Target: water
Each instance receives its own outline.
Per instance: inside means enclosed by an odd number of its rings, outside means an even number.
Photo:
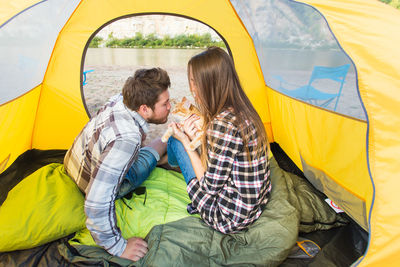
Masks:
[[[140,49],[124,48],[88,48],[84,65],[115,66],[130,66],[134,65],[139,66],[158,66],[164,68],[173,68],[177,67],[182,68],[186,67],[189,59],[196,54],[200,53],[203,49],[148,49],[144,48]]]

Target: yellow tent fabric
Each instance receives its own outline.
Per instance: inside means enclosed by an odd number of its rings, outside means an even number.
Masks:
[[[399,113],[399,92],[400,86],[399,73],[400,53],[390,48],[392,44],[400,42],[400,35],[396,25],[400,25],[400,15],[398,11],[377,1],[328,1],[332,4],[335,2],[336,8],[328,8],[329,3],[316,1],[312,2],[326,17],[343,48],[347,51],[357,65],[359,76],[358,80],[360,93],[368,114],[369,125],[367,135],[368,140],[367,155],[369,169],[375,188],[375,194],[368,196],[369,207],[373,200],[373,206],[370,216],[370,241],[368,251],[361,263],[367,265],[392,266],[400,261],[400,245],[395,237],[399,235],[400,224],[396,193],[400,181],[396,178],[400,172],[399,158],[400,154],[400,143],[399,132],[396,128],[400,121]],[[351,19],[354,13],[359,15]],[[366,19],[360,19],[362,15],[363,13]]]
[[[340,45],[353,61],[357,71],[359,93],[367,115],[367,121],[356,120],[306,104],[283,95],[266,86],[260,66],[260,59],[248,30],[230,1],[129,0],[41,1],[18,1],[0,4],[0,18],[1,68],[12,68],[15,62],[3,59],[18,58],[24,48],[11,42],[14,37],[8,33],[14,22],[20,19],[28,25],[32,14],[41,15],[45,23],[47,19],[45,5],[69,5],[67,9],[59,8],[56,36],[52,45],[39,42],[37,46],[52,47],[43,52],[49,59],[32,82],[32,87],[20,85],[15,81],[26,77],[0,76],[0,121],[2,128],[0,135],[0,172],[7,168],[20,154],[31,148],[46,149],[67,149],[88,119],[81,96],[82,62],[87,44],[99,29],[108,23],[121,17],[149,13],[159,13],[185,16],[202,22],[213,28],[225,39],[234,59],[237,70],[245,90],[262,118],[268,133],[269,141],[277,141],[298,166],[309,166],[325,175],[324,193],[343,205],[347,213],[369,232],[369,246],[364,256],[354,264],[362,266],[390,266],[400,261],[400,240],[396,237],[400,235],[400,208],[397,204],[397,191],[400,185],[400,141],[398,127],[400,123],[400,52],[394,48],[400,41],[398,26],[400,22],[400,12],[375,0],[328,0],[288,1],[306,4],[322,14]],[[351,196],[347,199],[364,205],[361,216],[356,205],[342,200],[341,194]],[[38,70],[34,65],[24,65],[28,73]],[[24,57],[22,62],[32,62]],[[1,98],[4,94],[11,98]]]

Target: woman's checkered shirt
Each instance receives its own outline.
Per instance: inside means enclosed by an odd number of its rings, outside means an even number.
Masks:
[[[198,211],[205,222],[212,227],[223,233],[230,233],[242,230],[259,218],[262,212],[262,209],[268,200],[271,185],[269,177],[270,172],[269,167],[268,154],[266,153],[260,157],[253,157],[249,162],[248,153],[253,156],[259,139],[256,133],[254,125],[250,123],[246,126],[250,127],[250,134],[248,137],[248,150],[245,149],[240,131],[233,123],[235,119],[235,115],[230,110],[226,110],[221,113],[211,122],[211,126],[207,132],[208,164],[205,174],[200,180],[196,179],[192,179],[187,186],[187,190],[192,201],[190,205]]]

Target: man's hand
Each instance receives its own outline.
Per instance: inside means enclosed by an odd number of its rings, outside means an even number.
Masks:
[[[121,256],[123,258],[129,259],[133,261],[137,261],[141,258],[146,254],[148,250],[147,247],[147,243],[143,239],[136,237],[132,237],[127,240],[127,245],[124,251]]]
[[[153,148],[159,155],[161,159],[166,153],[167,151],[167,144],[162,142],[160,137],[156,139],[152,140],[150,144],[146,146]]]
[[[164,157],[163,155],[157,163],[157,166],[167,164],[168,162],[168,157],[167,152],[165,155],[164,153]]]

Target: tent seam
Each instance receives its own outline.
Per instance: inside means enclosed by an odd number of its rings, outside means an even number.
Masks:
[[[38,104],[36,109],[34,122],[32,132],[31,138],[30,147],[33,148],[33,141],[34,135],[36,128],[37,118],[40,102],[41,102],[43,87],[45,85],[44,81],[46,80],[46,76],[48,72],[49,67],[52,61],[55,49],[57,45],[62,32],[68,23],[75,13],[76,11],[80,6],[82,2],[82,0],[81,0],[69,17],[67,21],[65,23],[62,28],[59,32],[56,40],[53,47],[52,52],[50,56],[49,61],[47,65],[46,70],[44,74],[42,84],[41,82],[42,87],[40,90],[38,101]]]
[[[348,190],[348,186],[346,186],[339,182],[330,175],[328,174],[324,171],[323,170],[312,165],[307,163],[307,162],[302,156],[303,160],[308,164],[306,165],[313,167],[315,169],[320,171],[326,175],[326,176],[337,184],[339,185],[345,190],[354,196],[363,201],[366,202],[366,199],[365,199],[359,195],[355,193],[349,189]],[[301,152],[300,155],[301,157]]]
[[[0,29],[18,16],[28,10],[38,5],[43,3],[44,2],[49,1],[47,0],[43,0],[41,1],[36,3],[26,8],[14,15],[9,19],[1,25],[0,24]]]
[[[253,48],[256,50],[255,47],[254,41],[240,17],[237,13],[235,9],[232,4],[231,0],[228,0],[229,3],[233,11],[237,18],[240,22],[243,28],[249,37],[253,45]],[[265,80],[263,72],[261,66],[260,61],[258,57],[257,51],[256,51],[255,51],[258,61],[257,59],[259,69],[262,75],[264,82],[264,89],[266,90],[268,87]],[[271,125],[272,140],[268,140],[268,142],[273,142],[274,140],[274,136],[272,128],[272,125],[270,105],[266,105],[268,109],[269,119],[270,119],[268,123]],[[266,92],[267,101],[266,101],[268,104],[268,93]]]
[[[0,104],[0,107],[10,104],[10,103],[19,99],[23,97],[31,92],[36,88],[42,85],[42,83],[38,83],[40,84],[34,86],[33,88],[18,96],[13,99],[10,100]]]

